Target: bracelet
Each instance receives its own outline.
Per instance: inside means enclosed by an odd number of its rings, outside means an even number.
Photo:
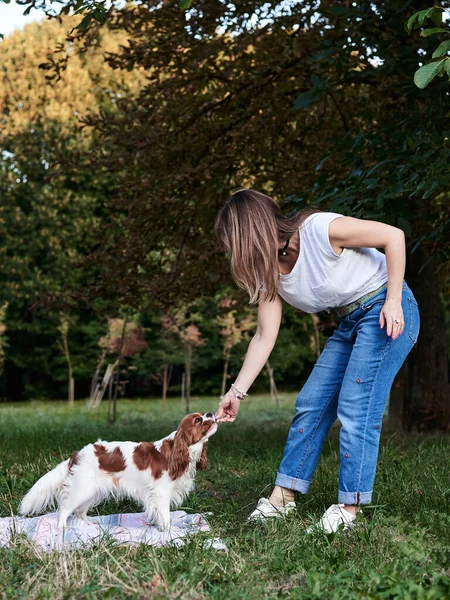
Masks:
[[[237,398],[241,400],[242,400],[249,395],[246,393],[241,392],[233,382],[231,385],[231,389]]]

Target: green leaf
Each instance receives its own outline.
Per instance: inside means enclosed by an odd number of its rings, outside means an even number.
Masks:
[[[321,97],[324,92],[326,92],[328,83],[326,79],[322,80],[315,74],[311,74],[311,80],[313,87],[309,90],[299,95],[296,100],[292,110],[307,109],[311,106],[311,104]]]
[[[406,23],[405,28],[408,33],[411,33],[412,29],[415,28],[419,27],[419,25],[417,22],[415,26],[413,25],[415,24],[418,14],[419,13],[414,13],[408,20]]]
[[[446,58],[442,58],[431,62],[419,68],[415,73],[414,78],[414,82],[419,89],[424,89],[439,73],[444,67],[444,63],[446,62]]]
[[[337,48],[333,47],[329,47],[329,48],[324,49],[310,59],[312,63],[318,62],[327,57],[335,53],[337,49]]]
[[[10,0],[3,0],[4,3],[9,4],[10,2]]]
[[[105,11],[102,9],[95,9],[93,13],[95,20],[101,24],[104,24],[106,20]]]
[[[429,10],[430,14],[426,16],[431,19],[435,24],[435,25],[440,26],[442,23],[443,9],[440,7],[436,6]]]
[[[427,12],[428,14],[429,9],[424,9],[426,10],[419,11],[417,14],[417,19],[419,24],[422,25],[426,17]]]
[[[4,35],[0,33],[0,39],[4,39]]]
[[[184,10],[185,10],[190,8],[192,4],[192,0],[180,0],[180,8]]]
[[[315,97],[315,90],[313,89],[299,95],[297,98],[293,107],[293,110],[308,109],[313,102]]]
[[[437,58],[441,56],[450,51],[450,39],[442,42],[441,43],[433,53],[432,58]]]
[[[316,167],[315,170],[318,171],[322,170],[322,169],[324,165],[327,161],[329,159],[329,155],[326,155]]]
[[[424,199],[426,199],[432,195],[436,190],[439,186],[439,182],[435,180],[431,183],[430,187],[426,189],[422,197]]]
[[[440,33],[444,33],[448,32],[448,30],[444,28],[433,28],[429,29],[425,29],[422,31],[420,35],[423,37],[428,37],[435,34]]]
[[[93,13],[89,13],[84,16],[84,17],[78,26],[75,27],[71,30],[79,29],[82,31],[86,30],[89,26],[89,25],[93,18]]]
[[[435,10],[436,11],[435,7],[431,7],[431,8],[423,10],[418,13],[418,22],[421,24],[428,18],[434,21],[437,19],[439,24],[441,21],[442,16],[440,15],[438,18],[435,14]]]
[[[376,170],[385,164],[392,162],[392,160],[390,159],[386,159],[378,163],[371,168],[367,173],[367,177],[371,176]]]
[[[408,136],[407,138],[407,142],[408,146],[411,151],[415,151],[416,147],[416,146],[413,139],[412,138]]]
[[[450,60],[447,56],[445,63],[444,68],[445,66],[445,71],[446,71],[450,80]]]

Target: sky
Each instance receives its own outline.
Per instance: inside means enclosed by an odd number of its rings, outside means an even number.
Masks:
[[[6,4],[0,0],[0,32],[5,36],[12,32],[15,29],[22,28],[26,24],[33,21],[40,20],[43,16],[42,11],[32,10],[30,14],[26,16],[22,16],[26,7],[18,5],[12,0],[10,4]]]

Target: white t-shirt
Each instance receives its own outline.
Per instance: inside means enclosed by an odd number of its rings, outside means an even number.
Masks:
[[[388,276],[385,255],[374,248],[344,248],[340,256],[334,252],[330,243],[328,230],[330,222],[344,215],[334,213],[316,213],[307,218],[299,228],[300,246],[299,256],[291,272],[285,275],[280,275],[278,293],[286,302],[307,313],[314,313],[349,304],[387,282]]]

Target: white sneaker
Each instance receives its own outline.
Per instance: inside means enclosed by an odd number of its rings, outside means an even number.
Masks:
[[[270,503],[268,499],[262,497],[258,502],[256,509],[251,513],[247,520],[249,522],[263,521],[269,518],[275,517],[276,518],[285,517],[291,510],[295,509],[296,505],[294,501],[289,502],[282,507],[276,507]]]
[[[326,511],[318,522],[310,526],[306,531],[308,534],[318,530],[329,534],[337,532],[342,524],[344,531],[353,526],[356,516],[344,509],[344,504],[333,504]]]

